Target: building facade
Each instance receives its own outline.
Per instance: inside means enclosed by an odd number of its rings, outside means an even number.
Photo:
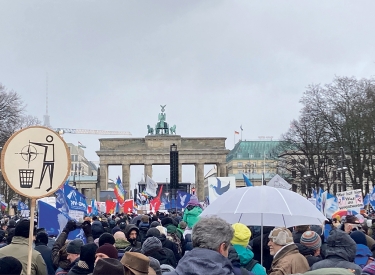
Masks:
[[[236,183],[237,187],[241,187],[245,186],[243,178],[243,173],[247,176],[253,184],[257,186],[262,185],[262,180],[263,178],[266,184],[273,176],[277,174],[278,165],[278,151],[279,141],[268,141],[264,140],[254,141],[242,141],[240,140],[230,152],[227,156],[227,166],[228,176],[234,176],[236,179]]]

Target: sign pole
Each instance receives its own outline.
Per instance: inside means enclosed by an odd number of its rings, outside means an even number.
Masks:
[[[28,253],[28,258],[27,271],[27,275],[31,275],[32,254],[33,246],[32,248],[33,240],[34,222],[34,215],[36,203],[36,199],[34,197],[32,200],[31,198],[30,216],[30,227],[29,234]]]

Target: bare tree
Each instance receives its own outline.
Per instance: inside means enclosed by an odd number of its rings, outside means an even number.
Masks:
[[[328,191],[334,182],[337,168],[349,167],[347,171],[337,176],[342,179],[343,189],[346,190],[346,183],[351,184],[354,189],[363,188],[363,184],[367,178],[366,192],[370,180],[374,185],[375,174],[375,79],[359,79],[344,77],[336,77],[332,83],[325,85],[309,85],[300,101],[303,105],[299,120],[292,123],[293,128],[283,135],[284,144],[288,144],[289,148],[288,154],[289,160],[294,153],[294,160],[299,153],[299,157],[309,162],[308,169],[315,184],[324,183]],[[345,154],[340,160],[340,147],[344,148]],[[306,166],[300,168],[306,169]]]
[[[13,91],[8,91],[0,82],[0,147],[3,147],[6,142],[16,131],[29,126],[36,125],[40,125],[41,123],[37,118],[29,115],[25,115],[25,107],[20,97],[17,93]],[[0,174],[0,194],[3,195],[3,199],[11,208],[10,201],[18,196],[9,186],[5,181],[1,173]]]

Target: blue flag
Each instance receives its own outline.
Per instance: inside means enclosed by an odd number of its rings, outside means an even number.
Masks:
[[[29,208],[28,207],[24,202],[20,201],[18,203],[18,210],[20,211],[24,210],[28,210]]]
[[[117,200],[115,209],[114,213],[119,213],[120,212],[120,208],[119,203]]]
[[[367,194],[364,199],[364,206],[365,208],[368,204],[369,206],[370,200],[370,194]]]
[[[191,196],[191,194],[181,191],[177,191],[177,208],[186,208],[187,205],[190,200]]]
[[[45,228],[49,236],[58,236],[63,230],[68,221],[72,219],[67,215],[58,210],[52,206],[42,201],[38,201],[38,228]],[[78,238],[82,239],[86,244],[86,239],[83,230],[79,228],[71,232],[70,232],[67,239],[72,240]]]
[[[369,198],[369,201],[372,207],[375,209],[375,187],[372,191],[372,192]]]
[[[339,209],[338,206],[337,197],[329,193],[327,193],[325,205],[324,213],[327,218],[331,218],[334,213]]]
[[[246,185],[246,186],[251,187],[249,186],[253,186],[253,185],[248,177],[244,174],[243,175],[244,181]]]
[[[324,193],[323,189],[319,188],[319,192],[317,196],[316,205],[317,209],[321,212],[323,212],[324,209],[322,209],[323,197],[323,193]]]
[[[87,207],[86,198],[77,190],[70,186],[66,184],[64,186],[64,194],[65,200],[70,211],[71,210],[81,211],[85,214],[87,214]]]
[[[94,216],[98,215],[98,211],[97,204],[95,199],[92,199],[91,202],[91,215],[96,215]]]
[[[312,197],[316,199],[317,199],[317,193],[315,189],[316,188],[312,188]]]

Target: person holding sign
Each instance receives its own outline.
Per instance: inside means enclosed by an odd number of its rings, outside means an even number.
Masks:
[[[15,234],[12,240],[11,244],[0,249],[0,258],[7,256],[11,256],[17,258],[21,262],[22,266],[22,274],[27,274],[28,254],[30,220],[22,220],[17,223],[15,230]],[[31,275],[43,275],[48,274],[46,265],[40,252],[39,252],[32,248]]]

